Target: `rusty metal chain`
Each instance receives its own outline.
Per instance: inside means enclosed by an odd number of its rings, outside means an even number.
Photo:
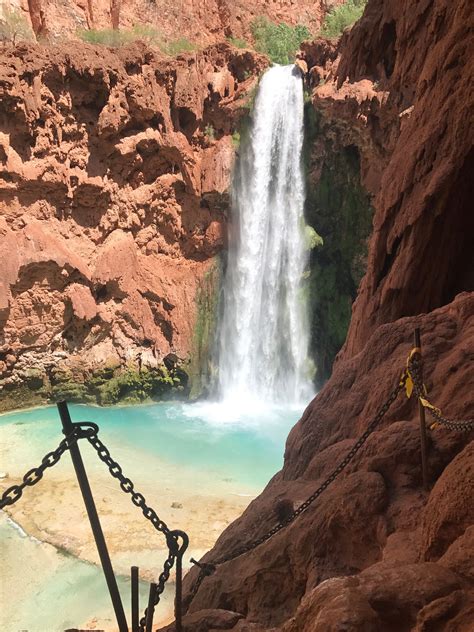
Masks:
[[[421,373],[422,364],[421,355],[418,350],[414,350],[410,355],[408,362],[408,369],[413,381],[414,390],[419,399],[426,401],[426,396],[425,387],[422,380]],[[474,429],[474,419],[462,420],[452,420],[443,416],[440,410],[430,404],[424,407],[436,421],[438,423],[446,427],[451,430],[465,432],[469,431]]]
[[[287,518],[276,525],[269,531],[255,540],[241,547],[229,555],[218,559],[213,562],[198,562],[192,559],[191,561],[200,568],[199,575],[191,592],[188,607],[198,591],[201,584],[205,577],[210,575],[216,570],[217,566],[229,561],[233,560],[242,555],[253,550],[268,540],[277,533],[289,525],[311,505],[331,484],[347,466],[351,461],[383,418],[397,397],[400,392],[404,388],[409,374],[405,370],[396,388],[392,391],[387,399],[368,426],[364,432],[349,451],[344,458],[328,477],[316,490],[313,494],[309,497]]]
[[[34,486],[42,479],[45,471],[58,463],[62,456],[69,448],[71,444],[79,439],[89,435],[93,432],[92,428],[83,428],[77,425],[72,433],[63,439],[55,450],[48,453],[44,456],[39,466],[31,469],[23,476],[23,483],[14,485],[5,490],[0,499],[0,509],[14,504],[22,497],[24,489],[29,486]]]
[[[143,495],[135,490],[133,482],[123,474],[121,466],[112,458],[110,452],[103,442],[99,439],[97,433],[87,436],[88,441],[96,451],[101,461],[106,464],[112,477],[118,480],[121,488],[124,492],[131,495],[131,500],[134,505],[142,510],[144,517],[151,522],[155,529],[165,535],[169,551],[168,557],[165,561],[163,570],[159,577],[155,594],[154,605],[158,605],[171,571],[175,563],[179,548],[177,536],[175,532],[170,530],[164,521],[160,519],[155,510],[147,505],[145,498]],[[144,615],[140,622],[140,630],[144,630],[146,619],[147,611],[146,609]]]

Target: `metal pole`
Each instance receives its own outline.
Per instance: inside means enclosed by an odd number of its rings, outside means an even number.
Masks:
[[[73,464],[86,508],[99,555],[112,602],[118,626],[120,632],[128,632],[128,627],[122,602],[105,540],[84,465],[78,443],[74,442],[69,447]],[[74,429],[70,416],[66,402],[59,402],[57,405],[63,428],[64,433],[66,436],[72,433]]]
[[[175,632],[182,632],[182,554],[181,552],[177,554],[176,563],[176,581],[175,604]]]
[[[182,632],[182,619],[183,615],[182,600],[182,586],[183,568],[182,563],[184,554],[189,545],[189,537],[184,531],[177,530],[170,533],[182,539],[182,543],[176,554],[176,580],[175,587],[176,585],[175,596],[175,632]]]
[[[136,566],[131,566],[131,605],[132,627],[132,632],[139,632],[139,568]]]
[[[419,414],[420,432],[421,454],[422,476],[424,489],[428,491],[428,472],[427,441],[425,414],[425,409],[419,400],[418,402]],[[423,370],[421,358],[421,342],[420,329],[416,327],[414,334],[414,346],[420,349],[420,382],[423,383]]]
[[[154,615],[155,605],[155,597],[157,589],[157,584],[151,582],[150,587],[148,605],[146,612],[146,623],[145,632],[152,632],[152,628]]]

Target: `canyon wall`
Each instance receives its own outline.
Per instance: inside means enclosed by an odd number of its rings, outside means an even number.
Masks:
[[[412,345],[414,328],[421,328],[427,394],[449,418],[474,418],[474,319],[472,178],[473,162],[473,13],[468,0],[436,0],[420,2],[369,0],[363,17],[338,43],[319,40],[304,46],[319,129],[325,145],[312,154],[315,191],[323,182],[319,177],[345,150],[358,159],[361,181],[374,206],[374,222],[368,250],[367,270],[358,292],[345,345],[338,356],[331,378],[311,403],[287,439],[284,466],[242,516],[225,531],[202,562],[215,563],[261,537],[290,515],[328,478],[356,442],[399,381]],[[241,632],[333,632],[344,630],[371,632],[469,632],[474,618],[474,508],[473,432],[457,432],[438,424],[428,430],[428,489],[424,489],[421,476],[418,407],[403,391],[346,469],[302,514],[252,551],[217,565],[191,598],[199,569],[193,569],[186,578],[188,614],[185,625],[194,632],[225,629]]]
[[[37,37],[57,41],[74,38],[79,29],[129,28],[141,24],[156,28],[168,39],[186,38],[196,44],[208,44],[220,41],[227,37],[251,40],[251,23],[256,17],[264,16],[275,22],[284,22],[292,25],[303,24],[316,33],[327,11],[334,6],[341,4],[342,0],[256,0],[252,2],[245,0],[176,0],[172,2],[163,0],[6,0],[7,5],[21,8],[31,24]]]
[[[202,371],[198,363],[210,333],[197,328],[211,293],[218,282],[218,254],[224,245],[229,179],[235,150],[232,136],[240,116],[248,111],[248,94],[268,62],[264,57],[223,44],[170,60],[140,44],[114,51],[82,45],[50,48],[28,45],[4,48],[0,61],[0,247],[2,266],[0,274],[0,380],[2,409],[42,402],[50,398],[111,403],[120,398],[138,399],[170,389],[189,390],[187,375]],[[119,368],[129,370],[121,378],[116,374]]]

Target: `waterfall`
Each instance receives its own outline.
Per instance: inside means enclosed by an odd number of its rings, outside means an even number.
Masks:
[[[275,66],[266,72],[261,81],[255,103],[250,137],[243,144],[234,174],[228,260],[223,291],[223,310],[219,330],[218,386],[220,398],[237,404],[251,401],[298,403],[308,399],[313,394],[308,374],[308,320],[301,282],[307,261],[303,212],[305,193],[301,161],[303,138],[303,89],[301,75],[295,66]]]

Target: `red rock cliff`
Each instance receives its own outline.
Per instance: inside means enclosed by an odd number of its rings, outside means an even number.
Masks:
[[[336,143],[357,148],[361,158],[361,178],[374,200],[375,214],[366,275],[360,287],[345,348],[340,353],[331,379],[309,406],[287,440],[284,466],[238,521],[227,529],[204,561],[218,560],[269,531],[287,513],[300,505],[329,475],[348,452],[397,383],[411,346],[414,327],[421,327],[428,395],[452,418],[474,418],[474,323],[472,178],[473,164],[472,142],[473,72],[472,7],[466,0],[421,2],[369,0],[363,19],[336,46],[323,40],[305,47],[314,86],[313,103],[323,121],[324,132]],[[190,630],[202,632],[209,630],[309,632],[339,631],[390,632],[471,631],[474,618],[474,459],[472,433],[458,433],[439,426],[429,432],[429,490],[421,485],[419,434],[416,405],[402,394],[346,470],[300,517],[253,551],[221,565],[202,584],[190,606],[187,621]],[[198,570],[193,570],[185,581],[190,591]]]
[[[3,258],[0,274],[0,374],[3,408],[29,403],[31,392],[48,386],[51,370],[61,366],[80,381],[90,369],[134,363],[157,367],[169,353],[185,361],[193,351],[197,295],[223,244],[227,190],[234,151],[231,136],[247,98],[246,94],[267,62],[261,56],[220,44],[198,53],[167,61],[142,45],[114,52],[87,46],[50,49],[34,46],[5,49],[0,61],[0,205],[0,250]],[[22,388],[21,398],[7,397]]]
[[[341,0],[252,0],[231,1],[227,0],[152,0],[65,0],[5,0],[8,5],[21,7],[30,22],[37,36],[57,40],[74,37],[79,29],[130,28],[139,23],[156,28],[168,39],[188,38],[192,43],[207,44],[221,41],[226,37],[251,38],[250,25],[257,16],[267,16],[271,21],[305,25],[313,32],[317,31],[327,10],[341,2]]]

